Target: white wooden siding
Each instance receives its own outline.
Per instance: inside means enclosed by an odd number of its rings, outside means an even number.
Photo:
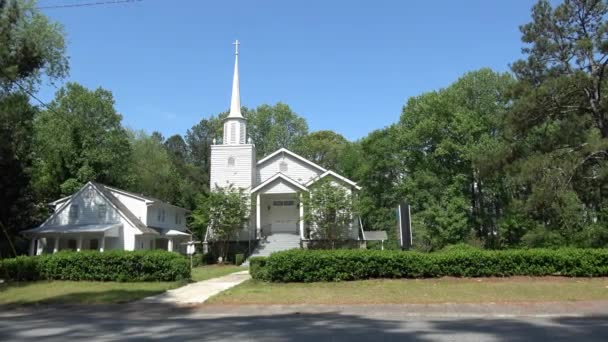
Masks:
[[[90,184],[88,187],[73,197],[70,203],[59,210],[56,216],[46,225],[91,224],[114,223],[121,222],[119,214],[105,198],[100,195]],[[78,217],[76,218],[70,219],[69,212],[72,205],[78,205]],[[106,208],[104,217],[99,217],[98,214],[100,205],[105,205]]]
[[[181,231],[186,231],[186,210],[181,208],[176,207],[168,204],[162,203],[154,203],[147,206],[147,221],[149,226],[166,229],[173,229]],[[180,216],[181,220],[179,224],[176,224],[175,219],[176,214]],[[159,221],[158,217],[159,209],[161,212],[161,220]],[[164,221],[163,219],[162,210],[164,210]]]
[[[258,167],[256,178],[256,185],[261,183],[273,176],[279,172],[284,174],[293,180],[303,184],[305,184],[312,179],[320,175],[321,171],[312,166],[297,159],[286,153],[280,153],[271,159],[266,161],[260,165]],[[285,162],[287,167],[287,171],[280,172],[280,167],[281,162]]]
[[[147,225],[147,206],[145,200],[131,196],[115,191],[108,189],[112,194],[132,212],[141,222]]]
[[[247,144],[241,145],[211,145],[211,152],[210,179],[210,187],[215,188],[216,186],[223,187],[233,184],[235,187],[249,189],[252,187],[252,171],[255,167],[255,151],[253,145]],[[228,165],[228,158],[233,157],[235,162],[233,167]]]
[[[295,193],[301,190],[297,188],[280,178],[276,179],[259,191],[264,194],[272,194],[291,193]]]

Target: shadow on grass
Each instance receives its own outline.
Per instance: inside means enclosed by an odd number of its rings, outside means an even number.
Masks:
[[[97,282],[93,284],[93,287],[100,286],[107,286],[107,289],[101,288],[97,288],[93,290],[89,288],[90,284],[85,282],[39,281],[34,282],[10,283],[0,285],[0,308],[47,304],[114,304],[127,303],[165,292],[167,289],[182,286],[187,284],[187,282],[164,283],[109,283]],[[115,287],[132,287],[132,289],[126,288],[112,288]],[[145,288],[151,286],[157,288]],[[56,288],[50,289],[52,287],[60,287]],[[45,289],[45,285],[49,287]],[[39,293],[46,290],[46,292]]]
[[[237,314],[215,315],[207,313],[205,307],[189,308],[161,305],[145,305],[138,303],[123,305],[58,307],[27,308],[10,312],[0,310],[0,335],[5,340],[32,341],[36,340],[105,339],[113,340],[136,339],[168,339],[182,341],[192,340],[203,341],[233,341],[237,340],[266,341],[367,341],[371,340],[394,341],[434,341],[438,340],[461,341],[479,340],[534,341],[538,340],[555,341],[604,341],[608,333],[608,315],[583,318],[532,318],[510,319],[497,318],[475,319],[449,318],[412,318],[390,319],[375,315],[344,314],[339,312],[272,314],[242,315]]]

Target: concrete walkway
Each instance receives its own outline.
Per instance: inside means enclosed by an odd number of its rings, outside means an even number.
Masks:
[[[178,305],[195,304],[199,304],[204,302],[211,297],[219,293],[237,285],[251,278],[248,271],[241,271],[220,277],[194,283],[175,289],[167,291],[161,294],[143,299],[139,302],[146,303],[161,303]]]

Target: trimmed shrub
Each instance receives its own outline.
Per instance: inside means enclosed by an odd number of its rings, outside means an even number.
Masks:
[[[33,257],[23,256],[19,256],[11,259],[4,259],[0,260],[0,279],[4,279],[17,281],[36,280],[40,279],[40,273],[38,267],[37,259]]]
[[[356,280],[376,278],[429,278],[446,276],[463,277],[545,276],[552,275],[575,277],[587,277],[608,276],[608,249],[540,249],[495,251],[464,248],[457,248],[451,251],[444,251],[436,253],[428,253],[393,251],[357,250],[334,250],[330,251],[312,250],[292,250],[274,253],[266,259],[257,261],[255,268],[252,257],[250,272],[254,279],[278,282],[302,282]]]
[[[245,258],[244,259],[244,254],[236,254],[235,257],[235,265],[239,266],[240,265],[244,262]]]
[[[265,257],[251,257],[249,260],[249,272],[253,279],[260,280],[269,280],[266,273],[266,267],[265,269],[267,258]]]
[[[190,268],[189,261],[182,255],[164,251],[156,250],[154,251],[108,251],[101,253],[94,251],[71,252],[67,251],[53,254],[30,257],[20,257],[12,259],[7,259],[0,261],[0,278],[4,273],[8,274],[9,280],[36,280],[40,279],[53,280],[66,280],[115,281],[133,282],[138,281],[172,281],[190,279]]]

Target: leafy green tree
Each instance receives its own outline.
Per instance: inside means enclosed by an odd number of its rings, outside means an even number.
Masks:
[[[356,143],[358,147],[352,154],[351,163],[357,167],[351,168],[351,177],[363,188],[359,194],[358,209],[363,222],[364,230],[384,230],[388,232],[390,241],[385,245],[388,249],[396,247],[397,232],[396,234],[395,208],[405,197],[398,186],[402,181],[404,167],[399,154],[401,148],[397,142],[397,126],[393,125],[384,129],[374,131]]]
[[[439,249],[446,245],[462,242],[474,237],[482,240],[488,246],[496,245],[496,207],[502,205],[500,188],[494,178],[483,177],[476,162],[477,154],[493,141],[501,118],[509,105],[506,93],[513,81],[509,75],[495,73],[487,69],[468,73],[446,89],[425,94],[409,100],[403,111],[398,129],[398,143],[401,147],[400,159],[403,163],[401,192],[411,202],[415,225],[418,230],[417,243],[424,249]]]
[[[294,147],[294,151],[304,157],[325,168],[339,172],[341,158],[349,143],[343,136],[332,131],[325,130],[310,133],[299,138]]]
[[[131,172],[129,190],[140,193],[159,198],[170,203],[178,203],[180,199],[180,183],[181,179],[178,174],[170,155],[160,139],[159,135],[148,135],[142,131],[136,131],[134,132],[129,132],[130,144],[132,152],[130,166],[131,164]]]
[[[247,121],[247,127],[248,133],[256,147],[257,157],[260,158],[269,154],[280,148],[293,149],[298,139],[308,133],[308,126],[305,119],[293,112],[288,105],[281,103],[277,103],[274,107],[266,104],[259,106],[254,110],[249,110],[244,108],[243,114]]]
[[[124,188],[129,182],[129,163],[131,152],[127,132],[121,125],[122,116],[115,111],[112,93],[101,88],[91,91],[76,83],[68,83],[57,92],[55,98],[50,104],[48,110],[42,111],[36,118],[34,124],[35,162],[34,185],[43,200],[47,200],[73,193],[88,181],[95,181]]]
[[[608,104],[606,100],[606,66],[608,62],[608,7],[605,1],[569,0],[554,7],[547,1],[539,1],[532,9],[532,22],[521,27],[523,42],[527,44],[523,51],[528,58],[515,62],[512,67],[518,81],[512,92],[513,106],[506,116],[503,131],[505,147],[493,149],[491,168],[508,170],[513,208],[506,208],[509,213],[521,212],[516,218],[507,217],[501,227],[507,245],[549,246],[556,245],[605,246],[608,242],[606,207],[608,203]],[[515,229],[514,219],[525,228]]]
[[[3,206],[0,210],[0,257],[23,253],[27,250],[26,243],[17,233],[22,230],[30,227],[40,219],[35,203],[35,199],[31,184],[33,119],[37,110],[28,101],[26,92],[36,91],[42,78],[52,81],[65,77],[68,70],[68,66],[62,29],[60,25],[52,22],[35,8],[35,3],[31,1],[0,0],[0,190],[0,202]]]
[[[209,228],[209,239],[217,250],[217,255],[227,261],[228,246],[228,242],[235,239],[239,231],[244,228],[249,219],[249,200],[243,189],[238,189],[231,186],[224,188],[217,188],[206,194],[201,194],[198,198],[196,208],[192,213],[192,225],[202,240]]]
[[[36,222],[36,211],[33,194],[30,184],[30,176],[32,164],[31,156],[32,132],[32,120],[36,110],[29,104],[27,96],[20,94],[0,96],[0,190],[0,203],[4,203],[0,208],[0,258],[26,250],[17,235],[19,231]]]
[[[65,54],[65,41],[62,27],[58,24],[50,21],[46,16],[36,9],[34,1],[2,0],[0,4],[0,94],[24,88],[30,91],[34,91],[44,75],[51,80],[59,79],[65,77],[68,71],[68,60]]]
[[[355,210],[354,197],[346,188],[334,184],[330,181],[322,180],[310,188],[310,192],[302,193],[302,199],[304,206],[304,219],[310,231],[311,238],[315,239],[328,241],[333,249],[335,248],[337,243],[346,239],[348,235],[348,230],[355,218]]]

